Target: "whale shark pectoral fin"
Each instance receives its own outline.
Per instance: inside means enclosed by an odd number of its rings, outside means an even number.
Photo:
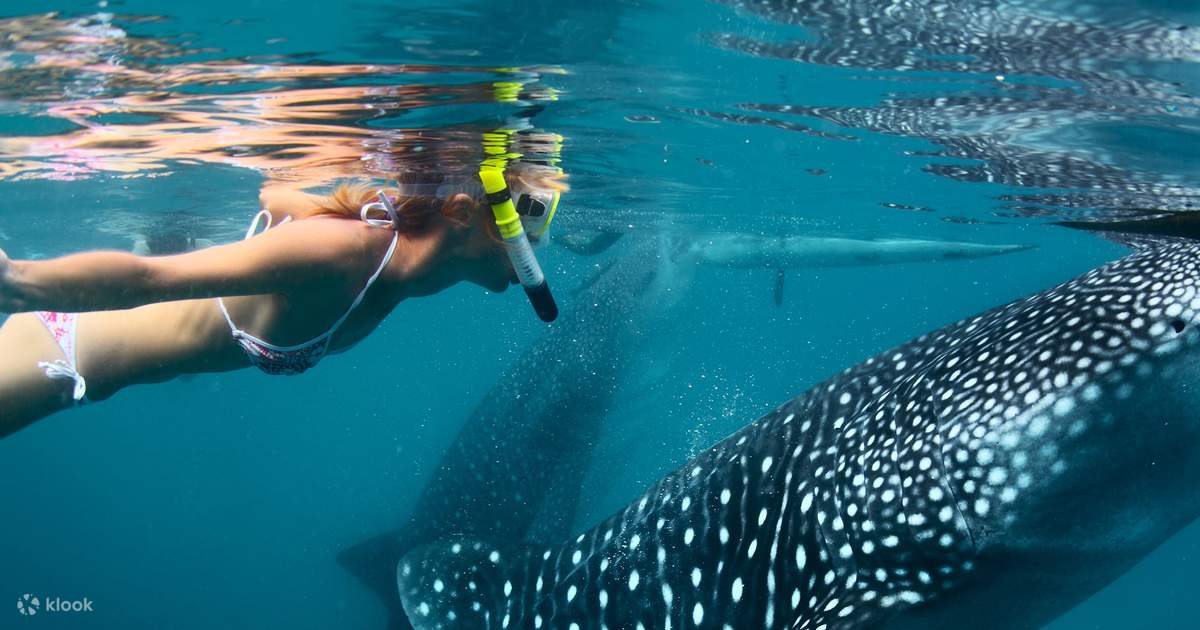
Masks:
[[[1109,231],[1102,228],[1089,226],[1084,222],[1058,222],[1054,225],[1077,229],[1085,230],[1103,239],[1136,251],[1154,249],[1159,247],[1194,242],[1195,238],[1185,235],[1150,233],[1144,233],[1133,231],[1123,231],[1116,229]]]
[[[1104,221],[1060,221],[1053,224],[1069,228],[1095,232],[1102,237],[1136,249],[1148,249],[1165,243],[1194,241],[1200,238],[1200,220],[1193,211],[1143,210],[1140,215],[1126,220]]]
[[[776,270],[776,274],[773,297],[774,299],[774,303],[777,307],[781,307],[783,303],[785,281],[786,277],[786,271],[783,267]]]
[[[492,545],[468,539],[450,538],[417,548],[404,556],[397,566],[397,585],[402,604],[415,630],[495,627],[507,601],[521,601],[525,582],[521,568],[532,566],[533,550]],[[512,627],[524,627],[514,623]]]
[[[404,613],[396,596],[395,585],[395,563],[406,548],[405,529],[378,535],[339,552],[337,556],[337,562],[377,595],[387,609],[390,622],[388,628],[404,628]]]
[[[624,232],[599,230],[593,232],[569,234],[554,238],[552,242],[577,255],[584,256],[593,256],[602,253],[611,247],[624,236]]]
[[[573,298],[585,292],[593,286],[600,278],[604,276],[611,267],[616,264],[619,260],[614,258],[599,264],[589,276],[569,293]]]

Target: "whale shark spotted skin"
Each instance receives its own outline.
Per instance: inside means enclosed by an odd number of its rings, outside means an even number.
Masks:
[[[623,510],[563,545],[522,547],[510,541],[443,540],[415,550],[400,562],[397,577],[401,600],[415,628],[649,629],[654,628],[796,628],[810,630],[869,628],[1032,628],[1041,626],[1104,586],[1200,514],[1197,404],[1200,400],[1200,245],[1171,245],[1140,251],[1048,290],[925,335],[842,372],[745,427],[662,479]]]

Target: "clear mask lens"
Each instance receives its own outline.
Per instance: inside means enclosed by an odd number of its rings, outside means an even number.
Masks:
[[[529,191],[520,193],[514,200],[514,205],[525,229],[535,241],[544,238],[555,215],[560,197],[560,193],[556,191]]]
[[[521,217],[538,218],[544,217],[549,208],[548,199],[528,193],[525,193],[519,196],[516,206],[516,210]]]

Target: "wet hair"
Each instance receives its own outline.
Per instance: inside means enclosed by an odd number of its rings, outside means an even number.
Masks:
[[[482,187],[473,180],[464,180],[463,184],[437,187],[438,195],[413,194],[413,191],[427,191],[432,188],[427,177],[423,182],[402,176],[397,179],[398,186],[380,188],[363,182],[346,183],[339,185],[328,195],[319,201],[319,205],[305,216],[313,216],[325,214],[359,218],[362,206],[376,200],[377,192],[381,190],[392,198],[399,220],[399,232],[411,235],[420,235],[432,227],[437,217],[449,214],[450,201],[459,193],[467,194],[473,201],[472,212],[486,208]],[[505,175],[510,189],[517,191],[534,189],[566,192],[569,188],[564,174],[553,168],[534,165],[511,166]]]
[[[428,230],[449,201],[430,196],[418,195],[404,195],[401,188],[389,187],[379,188],[360,182],[339,184],[330,194],[319,201],[318,206],[306,216],[329,215],[345,216],[349,218],[359,218],[362,206],[376,200],[377,192],[381,190],[392,199],[399,219],[398,230],[403,233],[411,235],[419,235]]]

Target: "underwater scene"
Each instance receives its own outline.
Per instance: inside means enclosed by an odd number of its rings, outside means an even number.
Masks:
[[[0,628],[268,628],[661,630],[1174,629],[1200,626],[1200,312],[1200,4],[1186,0],[360,0],[342,3],[272,0],[3,0],[0,15]]]

